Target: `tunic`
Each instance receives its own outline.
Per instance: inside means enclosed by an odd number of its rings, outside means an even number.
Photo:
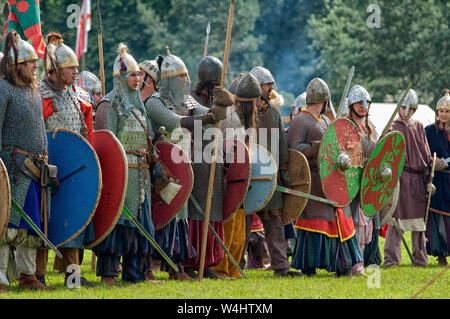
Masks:
[[[406,144],[406,153],[403,173],[400,178],[400,192],[398,202],[393,217],[399,220],[400,225],[403,230],[420,231],[424,231],[425,227],[423,220],[425,216],[426,204],[426,185],[428,182],[426,179],[426,171],[431,165],[432,159],[429,147],[427,141],[424,128],[420,122],[413,120],[407,125],[399,119],[395,119],[390,127],[390,131],[399,131],[404,135]]]
[[[274,156],[278,169],[287,164],[289,159],[288,150],[288,144],[282,123],[281,114],[278,108],[269,104],[267,108],[260,108],[258,111],[258,128],[257,143],[265,148]],[[283,206],[282,194],[279,191],[275,191],[270,201],[261,211],[280,210]]]
[[[426,248],[429,255],[445,257],[450,255],[450,170],[447,168],[443,171],[435,171],[433,181],[436,188],[436,193],[431,197],[429,214],[427,223],[426,234],[427,239]],[[447,159],[450,155],[450,137],[445,129],[440,128],[436,130],[436,124],[431,124],[425,128],[428,143],[432,154],[436,152],[437,158],[442,158]]]

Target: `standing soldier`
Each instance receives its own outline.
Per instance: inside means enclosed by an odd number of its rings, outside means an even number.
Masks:
[[[350,89],[347,100],[349,106],[347,118],[355,124],[361,138],[363,150],[364,164],[368,160],[376,144],[378,137],[374,125],[370,122],[368,118],[371,102],[371,97],[365,88],[359,85],[356,85]],[[378,231],[380,227],[379,213],[372,218],[365,217],[361,208],[359,191],[357,195],[349,205],[352,212],[352,216],[355,227],[355,233],[359,243],[361,252],[364,252],[364,249],[371,241],[378,242]],[[365,275],[364,268],[364,264],[373,262],[369,260],[357,264],[352,269],[352,274],[359,275]],[[374,250],[372,256],[376,256],[378,252],[378,246],[374,245],[370,247]]]
[[[36,80],[36,75],[38,67],[38,57],[33,47],[27,42],[21,39],[17,32],[11,30],[6,37],[5,48],[5,58],[0,61],[0,73],[3,78],[0,82],[0,156],[8,171],[9,175],[12,197],[36,225],[40,228],[40,210],[41,206],[40,197],[40,181],[32,179],[21,170],[21,165],[27,157],[37,166],[41,166],[43,157],[47,151],[47,141],[42,113],[42,102],[37,89]],[[14,246],[16,250],[16,262],[19,275],[19,289],[28,288],[39,290],[49,289],[35,277],[36,265],[36,251],[42,242],[24,221],[15,209],[11,209],[9,223],[5,236],[0,239],[0,272],[6,278],[10,246]],[[4,284],[0,283],[0,293],[9,292]]]
[[[337,276],[350,275],[352,266],[362,261],[362,255],[355,235],[353,222],[349,214],[339,214],[336,208],[330,205],[316,201],[308,201],[303,213],[294,225],[298,231],[292,258],[292,266],[308,276],[316,275],[316,268],[325,269],[329,272],[335,272]],[[308,85],[306,92],[306,106],[291,122],[287,137],[289,147],[297,150],[303,153],[308,161],[311,173],[311,194],[320,197],[325,197],[322,187],[317,164],[320,142],[331,121],[323,114],[330,102],[331,98],[328,86],[322,79],[314,78]],[[345,233],[340,232],[345,229]]]
[[[231,140],[236,139],[246,144],[248,148],[253,141],[252,133],[256,132],[257,118],[256,100],[261,96],[261,89],[258,81],[253,75],[247,74],[241,79],[237,79],[232,82],[239,81],[235,90],[235,104],[227,109],[227,118],[221,121],[220,126],[224,139]],[[244,253],[246,228],[245,219],[245,211],[242,206],[228,221],[224,222],[224,242],[230,253],[238,264]],[[228,255],[224,255],[222,261],[216,266],[212,268],[219,276],[226,277],[236,278],[240,276],[238,269],[232,264]],[[233,129],[231,131],[233,135],[229,135],[229,129]]]
[[[428,218],[426,235],[428,239],[427,244],[427,254],[437,256],[439,265],[447,265],[447,257],[450,253],[450,242],[449,238],[450,230],[450,177],[449,164],[442,161],[450,158],[450,90],[447,89],[445,95],[438,102],[436,107],[437,119],[435,123],[430,125],[425,128],[428,143],[432,154],[436,152],[436,165],[433,183],[436,188],[436,192],[431,198]]]
[[[91,103],[93,107],[94,118],[95,116],[95,111],[97,107],[99,102],[103,96],[102,95],[101,83],[99,79],[92,73],[88,71],[82,71],[77,78],[76,85],[89,93],[91,97]]]
[[[39,92],[42,98],[42,106],[46,129],[66,128],[72,130],[81,135],[92,145],[94,141],[93,118],[93,114],[91,100],[89,93],[78,87],[75,84],[78,74],[78,60],[73,50],[64,44],[62,36],[58,33],[51,33],[47,35],[47,44],[44,65],[45,71],[44,80],[38,83]],[[82,233],[66,244],[62,245],[59,249],[63,256],[63,260],[54,264],[54,268],[59,271],[66,274],[65,283],[67,285],[67,280],[70,274],[66,272],[69,265],[80,265],[79,256],[79,249],[94,239],[94,232],[93,225],[91,222]],[[48,257],[48,250],[44,249],[39,249],[37,259],[37,269],[36,274],[40,280],[45,281],[46,268]],[[81,285],[86,286],[91,286],[93,285],[81,276]]]
[[[259,82],[261,89],[261,96],[258,100],[257,104],[258,114],[258,130],[257,143],[266,148],[274,156],[279,172],[281,182],[285,187],[290,187],[290,181],[289,174],[287,170],[288,158],[288,146],[285,133],[283,126],[279,109],[270,103],[270,98],[275,82],[273,76],[269,70],[260,66],[253,68],[250,72]],[[276,190],[270,201],[258,214],[264,226],[265,233],[271,262],[271,267],[274,271],[275,275],[284,276],[298,276],[302,273],[290,271],[290,265],[288,260],[286,242],[284,234],[284,226],[281,217],[281,210],[283,206],[282,194]]]
[[[180,58],[168,52],[161,66],[160,89],[146,103],[147,112],[151,115],[152,125],[156,130],[163,125],[171,134],[166,141],[179,145],[191,158],[191,135],[194,131],[195,122],[201,127],[218,122],[226,117],[226,107],[233,104],[233,99],[230,93],[223,89],[217,88],[213,89],[214,105],[210,108],[202,106],[189,95],[190,89],[190,81],[187,68]],[[178,264],[186,263],[186,265],[197,268],[199,267],[200,251],[204,216],[193,207],[189,203],[177,216],[177,241],[179,245],[173,257]],[[208,236],[208,243],[206,252],[204,277],[218,277],[210,271],[206,269],[218,263],[224,252],[213,236]],[[193,163],[195,183],[192,194],[204,210],[206,199],[205,192],[206,188],[202,183],[203,188],[197,187],[202,180],[206,179],[206,187],[208,181],[209,165],[199,172],[204,176],[199,176],[198,168],[205,163]],[[214,207],[218,207],[213,200],[211,212],[211,223],[219,235],[223,236],[222,216],[216,216]],[[222,183],[216,183],[214,190],[216,201],[221,200],[219,191]],[[203,136],[198,136],[198,149],[203,151]],[[186,276],[183,272],[183,267],[180,266],[181,274],[172,274],[168,277],[175,280],[179,275]],[[189,268],[189,277],[195,277],[196,273]],[[216,169],[216,174],[222,174],[221,169]],[[222,175],[219,180],[216,175],[215,181],[222,181]]]
[[[151,139],[154,135],[142,101],[139,89],[140,80],[138,64],[128,52],[127,45],[120,43],[118,49],[118,55],[114,63],[113,72],[113,90],[105,96],[99,104],[96,116],[96,129],[108,129],[117,137],[123,146],[126,153],[128,164],[128,183],[124,205],[129,211],[140,223],[150,235],[154,236],[154,228],[150,213],[151,185],[149,170],[150,166]],[[153,249],[149,242],[140,232],[134,224],[122,213],[114,229],[94,250],[98,258],[96,275],[101,277],[101,282],[109,286],[117,285],[116,280],[119,274],[120,259],[123,258],[122,265],[122,280],[133,283],[145,280],[148,269],[147,257]]]
[[[397,220],[402,231],[411,231],[412,251],[415,266],[429,267],[425,243],[425,225],[424,220],[426,212],[426,190],[429,172],[432,160],[423,125],[418,121],[410,119],[418,107],[418,97],[415,91],[411,89],[407,94],[399,110],[399,117],[391,124],[390,131],[399,131],[404,135],[406,143],[406,154],[403,172],[400,178],[400,192],[398,202],[394,213],[393,218]],[[384,247],[384,264],[386,267],[399,265],[401,260],[401,238],[393,226],[389,225],[387,230],[386,239]]]

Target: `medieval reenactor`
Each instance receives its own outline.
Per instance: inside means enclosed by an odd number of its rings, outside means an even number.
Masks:
[[[78,68],[79,64],[76,56],[73,50],[64,43],[62,36],[58,33],[51,33],[46,36],[47,42],[44,64],[45,71],[44,80],[38,83],[38,87],[42,100],[42,106],[46,129],[66,128],[81,134],[92,146],[94,141],[93,118],[93,113],[90,94],[76,85],[75,84],[78,74]],[[93,224],[91,222],[77,237],[59,248],[63,256],[62,260],[56,259],[54,265],[54,269],[66,274],[65,283],[66,285],[68,277],[71,273],[67,273],[67,267],[73,264],[80,265],[79,256],[79,249],[83,247],[85,243],[93,240],[94,236]],[[48,250],[44,249],[39,249],[37,259],[37,269],[36,274],[40,280],[45,281],[46,268],[48,257]],[[81,285],[86,286],[91,286],[93,285],[81,276]]]
[[[447,257],[450,253],[450,242],[448,235],[450,231],[450,174],[448,161],[450,157],[450,91],[447,89],[445,95],[437,102],[436,109],[437,118],[436,122],[425,127],[426,134],[431,153],[436,153],[436,165],[433,182],[436,188],[436,192],[431,198],[430,206],[428,215],[426,236],[428,240],[426,246],[428,255],[437,256],[439,265],[447,265]],[[447,163],[443,162],[447,159]]]
[[[369,121],[368,116],[371,104],[371,99],[370,95],[365,88],[359,85],[356,85],[349,90],[347,99],[349,107],[346,117],[352,121],[358,130],[362,143],[364,163],[366,163],[372,152],[376,144],[378,137],[374,125]],[[360,246],[360,250],[364,253],[366,245],[372,242],[378,243],[378,232],[380,228],[380,222],[378,213],[372,218],[364,216],[360,203],[360,198],[359,193],[348,206],[352,212],[352,217],[355,227],[355,234]],[[378,258],[377,263],[372,260],[364,260],[364,263],[359,263],[352,268],[352,274],[357,275],[365,275],[364,269],[364,265],[375,264],[379,264],[382,260]],[[379,255],[378,245],[370,245],[371,249],[374,249],[373,258]]]
[[[153,60],[145,60],[139,64],[140,72],[140,78],[141,82],[140,87],[140,93],[144,106],[147,101],[159,88],[158,84],[160,76],[160,72],[161,64],[163,60],[163,56],[158,56]],[[159,246],[163,248],[168,256],[171,256],[173,252],[174,240],[174,231],[171,232],[171,226],[173,227],[174,223],[170,223],[161,229],[155,230],[155,239]],[[152,271],[153,259],[152,253],[147,256],[148,268],[146,275],[146,280],[154,282],[161,282],[154,275]]]
[[[143,102],[145,103],[150,96],[158,90],[158,83],[160,75],[160,66],[163,60],[163,56],[158,56],[153,60],[145,60],[139,64],[140,70],[141,83],[140,87],[140,91]]]
[[[304,92],[298,96],[297,97],[294,101],[291,109],[290,116],[290,121],[298,114],[300,113],[302,109],[306,107],[306,92]]]
[[[95,116],[95,111],[97,107],[99,102],[103,96],[102,95],[101,83],[97,76],[92,73],[88,71],[82,71],[77,78],[76,85],[89,93],[91,97],[91,103],[93,107],[94,118]]]
[[[233,91],[235,96],[235,104],[227,109],[227,118],[221,121],[220,126],[224,139],[236,139],[248,145],[253,142],[252,134],[256,133],[257,117],[257,111],[256,102],[261,94],[261,89],[259,83],[255,77],[249,73],[241,78],[236,79],[232,84],[236,84],[236,88],[230,84],[229,92]],[[242,206],[233,216],[224,223],[224,241],[227,248],[230,252],[238,264],[245,253],[245,248],[246,220],[245,211]],[[226,277],[236,278],[240,276],[238,269],[232,263],[226,254],[222,260],[218,265],[212,268],[219,276]],[[226,129],[232,129],[232,136],[229,135],[230,131]]]
[[[113,89],[101,101],[97,109],[96,120],[96,129],[106,129],[112,132],[119,140],[123,146],[127,157],[128,165],[128,185],[124,205],[130,213],[144,228],[154,238],[154,228],[150,212],[151,197],[150,164],[151,140],[154,136],[151,124],[142,101],[139,89],[140,82],[139,65],[129,53],[126,44],[120,43],[118,49],[118,54],[113,67]],[[101,277],[101,282],[107,285],[116,285],[116,279],[119,275],[119,265],[122,257],[122,280],[131,283],[145,281],[148,269],[147,256],[152,253],[153,248],[149,242],[140,232],[134,223],[133,225],[123,212],[112,232],[97,246],[93,249],[98,258],[96,274]]]
[[[198,67],[198,81],[195,89],[191,91],[191,95],[197,102],[206,107],[211,108],[213,105],[213,91],[215,87],[220,85],[221,75],[223,66],[221,61],[217,58],[213,56],[206,56],[199,62]]]
[[[316,274],[316,268],[325,269],[329,272],[335,272],[337,276],[350,275],[352,266],[362,261],[362,255],[356,238],[354,234],[354,227],[350,212],[346,212],[329,204],[309,200],[302,214],[295,224],[297,231],[297,236],[292,258],[292,266],[297,269],[301,269],[304,274],[311,276]],[[287,136],[289,148],[295,149],[303,153],[307,159],[310,167],[311,177],[311,194],[321,197],[325,197],[322,187],[317,164],[320,142],[331,122],[324,114],[325,110],[331,99],[330,92],[327,84],[322,79],[314,78],[308,85],[306,92],[306,107],[292,120]]]
[[[223,89],[217,88],[213,89],[214,103],[210,109],[201,105],[189,94],[190,88],[190,81],[187,68],[180,58],[168,52],[161,66],[160,89],[146,103],[147,112],[151,115],[152,124],[156,130],[163,125],[172,135],[166,138],[168,142],[176,144],[184,150],[189,156],[193,156],[194,152],[191,148],[191,137],[196,123],[203,127],[209,124],[214,124],[226,117],[226,107],[233,104],[233,99],[230,93]],[[177,216],[177,229],[180,247],[176,248],[177,254],[173,256],[178,264],[184,263],[189,267],[189,276],[195,278],[196,275],[192,268],[199,268],[200,250],[204,215],[189,203]],[[206,197],[208,182],[209,164],[202,162],[193,164],[194,176],[194,185],[192,194],[200,205],[203,210],[205,209]],[[218,277],[208,268],[220,262],[223,255],[223,250],[216,241],[214,237],[209,232],[205,263],[205,277]],[[211,205],[211,224],[223,239],[223,230],[221,210],[222,206],[221,190],[221,182],[214,187],[214,199]],[[216,168],[215,181],[223,181],[223,170]],[[204,142],[202,136],[198,136],[199,142],[198,150],[202,151]],[[180,274],[172,274],[169,278],[174,279]],[[185,270],[180,266],[181,274]],[[180,141],[179,136],[184,136]]]
[[[7,169],[9,177],[12,197],[36,225],[41,229],[40,217],[41,205],[40,194],[41,190],[40,180],[31,178],[30,174],[24,173],[23,162],[27,159],[40,168],[47,151],[47,141],[42,112],[42,102],[37,89],[36,76],[38,65],[38,56],[34,48],[14,31],[10,31],[6,37],[5,48],[5,55],[0,64],[0,72],[3,78],[0,82],[0,156]],[[36,278],[36,252],[43,242],[24,220],[15,209],[11,209],[8,227],[4,236],[0,243],[0,273],[6,279],[10,247],[15,247],[16,263],[19,276],[19,289],[28,288],[39,290],[49,289]],[[0,282],[0,293],[8,292],[6,286]]]
[[[429,168],[431,167],[432,159],[425,132],[423,125],[419,121],[411,119],[418,107],[418,97],[415,91],[411,89],[408,92],[398,112],[399,117],[393,121],[389,131],[399,131],[404,135],[406,142],[406,154],[403,172],[400,178],[400,192],[397,206],[392,217],[397,220],[402,231],[411,231],[412,253],[415,266],[420,266],[427,267],[428,265],[425,242],[425,233],[426,227],[424,221],[426,210],[426,191],[429,172]],[[393,226],[389,225],[387,230],[386,239],[384,247],[384,267],[399,265],[401,260],[401,237]]]
[[[261,96],[258,100],[257,104],[258,114],[258,130],[257,143],[264,147],[274,156],[282,185],[290,187],[289,173],[287,170],[287,166],[289,158],[288,153],[288,146],[285,132],[283,126],[279,109],[271,104],[270,99],[271,94],[275,81],[271,72],[268,69],[258,66],[253,68],[250,72],[259,82],[261,89]],[[301,275],[301,273],[290,271],[290,264],[287,257],[287,249],[284,234],[284,225],[280,216],[283,205],[282,195],[279,191],[275,191],[269,203],[258,213],[263,223],[271,261],[271,266],[274,271],[275,275],[284,276],[296,276]]]

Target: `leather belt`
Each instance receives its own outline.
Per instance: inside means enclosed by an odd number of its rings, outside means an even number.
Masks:
[[[44,160],[44,156],[40,154],[36,154],[14,147],[14,151],[18,153],[26,156],[30,156],[31,157],[39,162],[43,162]],[[10,150],[10,147],[6,146],[4,146],[3,145],[2,150],[6,151]]]

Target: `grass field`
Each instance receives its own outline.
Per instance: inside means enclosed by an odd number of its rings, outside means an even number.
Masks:
[[[315,277],[287,278],[274,277],[272,270],[246,270],[248,279],[242,278],[234,280],[208,280],[191,282],[169,281],[167,273],[156,271],[155,276],[159,279],[167,280],[161,283],[152,283],[148,282],[135,284],[120,283],[118,287],[107,287],[99,283],[100,279],[91,268],[91,251],[86,249],[82,267],[82,274],[97,286],[90,288],[69,289],[64,286],[64,275],[52,270],[53,260],[54,255],[50,252],[47,281],[50,285],[56,287],[55,291],[45,292],[23,291],[19,290],[16,282],[11,283],[10,293],[0,295],[0,299],[154,299],[408,299],[444,268],[437,265],[436,258],[429,256],[430,268],[412,267],[406,251],[402,245],[402,264],[395,268],[387,268],[381,267],[374,271],[365,268],[369,277],[344,277],[336,278],[334,274],[328,273],[324,270],[319,270]],[[447,271],[422,293],[418,298],[431,299],[449,299],[450,271]],[[410,233],[405,236],[410,244]],[[381,237],[381,248],[385,242]]]

